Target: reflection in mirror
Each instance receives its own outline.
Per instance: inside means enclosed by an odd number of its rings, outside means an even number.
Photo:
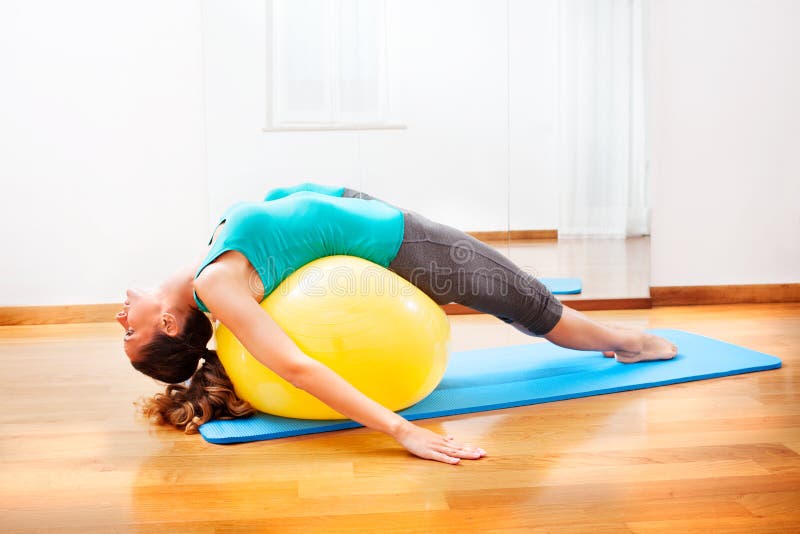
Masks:
[[[607,2],[510,2],[488,6],[461,4],[458,13],[443,5],[431,5],[422,19],[414,6],[389,1],[385,13],[386,43],[387,123],[407,125],[406,130],[363,130],[356,133],[355,183],[364,190],[467,232],[490,245],[536,277],[581,278],[582,292],[564,300],[647,299],[649,282],[649,227],[642,57],[641,6],[637,1],[623,7]]]

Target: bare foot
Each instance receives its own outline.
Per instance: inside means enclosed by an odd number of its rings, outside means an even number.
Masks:
[[[616,357],[617,362],[626,363],[635,363],[640,361],[661,360],[665,360],[674,358],[678,351],[677,346],[672,343],[667,339],[644,332],[636,332],[631,346],[626,346],[626,350],[620,349],[613,351],[604,351],[603,355],[607,357]]]

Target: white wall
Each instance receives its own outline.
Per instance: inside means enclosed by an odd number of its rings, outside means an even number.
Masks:
[[[264,2],[179,1],[5,0],[0,5],[0,205],[5,220],[0,229],[3,264],[0,279],[0,306],[117,302],[128,283],[154,284],[203,249],[213,217],[228,201],[260,196],[270,187],[303,179],[347,183],[468,230],[505,228],[507,216],[506,3],[485,0],[389,1],[389,26],[393,79],[392,96],[397,118],[409,124],[408,131],[362,132],[360,168],[355,132],[264,133]],[[800,144],[798,37],[794,30],[800,17],[800,4],[791,0],[649,1],[653,218],[653,285],[800,282],[800,163],[795,156]],[[556,0],[511,0],[511,228],[556,228],[557,190],[551,143],[555,94],[553,37]]]
[[[800,2],[793,0],[666,0],[651,2],[649,18],[651,95],[652,185],[651,286],[743,284],[800,282],[800,94]]]
[[[558,187],[554,174],[554,126],[556,95],[555,58],[556,0],[511,0],[511,190],[509,218],[507,39],[508,33],[506,3],[487,0],[388,0],[387,11],[391,105],[396,122],[408,124],[408,130],[353,132],[264,132],[267,86],[264,1],[234,3],[205,0],[209,181],[212,219],[231,202],[242,198],[260,198],[268,188],[309,179],[324,183],[343,183],[466,230],[505,230],[510,217],[511,228],[556,228]]]
[[[388,1],[393,103],[397,118],[408,125],[407,131],[298,133],[263,133],[266,86],[264,1],[232,2],[209,0],[156,1],[44,0],[8,0],[0,4],[0,180],[4,189],[0,204],[6,223],[0,232],[4,263],[0,278],[0,306],[118,302],[127,284],[154,284],[202,250],[213,218],[232,200],[260,197],[267,188],[306,179],[349,184],[468,230],[516,228],[556,228],[558,216],[552,141],[556,79],[547,73],[555,68],[555,0],[511,0],[512,188],[508,198],[507,17],[505,4],[486,0]]]
[[[0,207],[3,217],[0,238],[3,262],[0,279],[0,306],[120,302],[128,283],[152,284],[202,251],[209,227],[203,141],[201,27],[200,7],[194,0],[145,0],[129,1],[79,0],[4,0],[0,5]]]

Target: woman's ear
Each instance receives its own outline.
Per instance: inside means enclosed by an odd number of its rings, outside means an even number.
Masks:
[[[174,315],[168,312],[162,314],[161,319],[160,327],[167,335],[172,336],[176,336],[180,331],[178,323]]]

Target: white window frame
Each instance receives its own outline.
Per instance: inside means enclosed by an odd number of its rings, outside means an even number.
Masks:
[[[267,76],[266,91],[266,123],[265,132],[280,131],[366,130],[389,129],[406,129],[407,125],[390,121],[388,61],[386,26],[386,0],[368,0],[383,2],[383,11],[384,17],[379,45],[380,69],[378,89],[379,110],[376,117],[345,117],[340,108],[339,95],[339,32],[340,28],[339,13],[341,4],[340,0],[330,0],[325,3],[326,14],[325,35],[327,61],[325,63],[325,91],[327,95],[327,104],[321,115],[317,112],[305,114],[294,110],[290,116],[286,113],[285,96],[280,89],[286,86],[280,78],[282,63],[287,58],[282,56],[280,48],[282,27],[278,22],[282,19],[281,4],[292,0],[265,0],[266,24],[266,72]]]

